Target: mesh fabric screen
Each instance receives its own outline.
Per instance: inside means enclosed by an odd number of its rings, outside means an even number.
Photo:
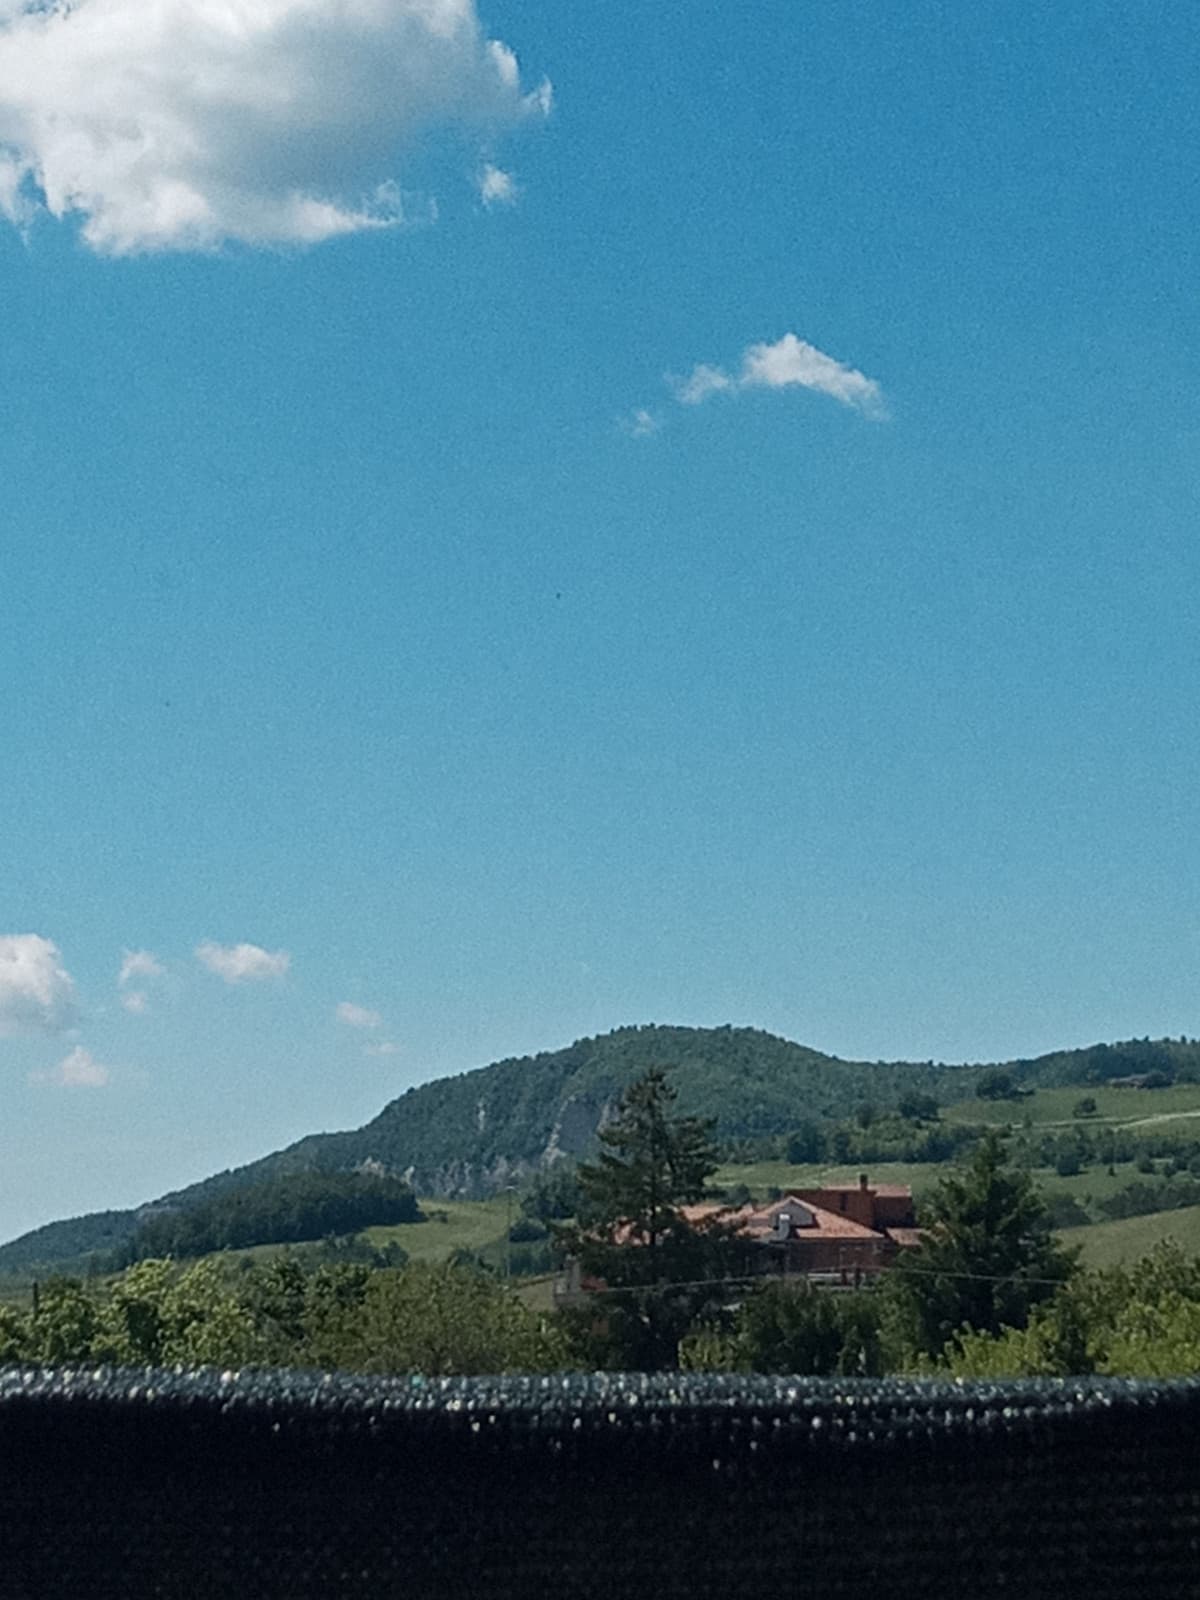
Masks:
[[[29,1372],[0,1370],[0,1592],[6,1597],[218,1597],[343,1600],[353,1597],[655,1600],[747,1597],[1062,1596],[1145,1600],[1200,1595],[1200,1387],[1085,1380],[1004,1385],[631,1376],[455,1380],[360,1379],[295,1373]]]

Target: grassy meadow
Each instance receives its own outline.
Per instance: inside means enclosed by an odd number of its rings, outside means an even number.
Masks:
[[[391,1242],[398,1243],[413,1261],[434,1262],[443,1261],[460,1248],[476,1252],[502,1243],[510,1220],[519,1214],[517,1206],[508,1194],[479,1201],[457,1201],[423,1198],[419,1203],[427,1219],[423,1222],[373,1227],[365,1229],[365,1238],[378,1249]]]
[[[1082,1124],[1092,1127],[1103,1125],[1127,1127],[1165,1127],[1177,1121],[1200,1119],[1200,1084],[1178,1084],[1155,1090],[1101,1086],[1090,1088],[1075,1086],[1037,1089],[1033,1094],[1018,1100],[997,1101],[974,1099],[958,1102],[943,1109],[942,1117],[948,1123],[1003,1127],[1064,1128]],[[1095,1100],[1096,1112],[1088,1117],[1076,1117],[1073,1110],[1085,1096]]]
[[[1060,1236],[1065,1243],[1080,1247],[1082,1264],[1088,1267],[1101,1267],[1130,1263],[1149,1252],[1156,1245],[1169,1237],[1190,1254],[1200,1253],[1200,1205],[1166,1212],[1160,1212],[1094,1224],[1063,1231]]]

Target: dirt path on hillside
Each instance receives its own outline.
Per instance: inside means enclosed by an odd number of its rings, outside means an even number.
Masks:
[[[1085,1117],[1055,1120],[1032,1125],[1026,1132],[1035,1132],[1039,1129],[1057,1129],[1083,1126],[1104,1127],[1115,1129],[1141,1127],[1180,1120],[1200,1118],[1200,1109],[1183,1111],[1163,1112],[1142,1117],[1118,1121],[1110,1118],[1096,1117]]]

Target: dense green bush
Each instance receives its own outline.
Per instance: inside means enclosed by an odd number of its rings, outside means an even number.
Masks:
[[[942,1367],[954,1376],[974,1378],[1065,1376],[1093,1373],[1117,1376],[1173,1377],[1200,1372],[1200,1261],[1185,1256],[1175,1243],[1166,1240],[1136,1264],[1080,1274],[1034,1312],[1024,1328],[1003,1328],[991,1334],[962,1330],[945,1354]]]
[[[416,1372],[430,1375],[551,1370],[568,1361],[564,1335],[549,1318],[532,1313],[493,1275],[457,1266],[412,1265],[399,1269],[343,1264],[307,1270],[293,1256],[285,1255],[235,1274],[213,1256],[182,1270],[169,1260],[141,1260],[103,1287],[60,1278],[41,1285],[29,1310],[0,1307],[0,1359],[54,1365],[65,1363],[271,1365],[321,1366],[368,1372]]]
[[[693,1370],[859,1376],[879,1375],[887,1369],[880,1297],[868,1292],[835,1293],[800,1282],[769,1283],[748,1293],[733,1318],[711,1314],[681,1340],[680,1366]]]
[[[989,1100],[1014,1100],[1020,1097],[1020,1089],[1010,1073],[995,1068],[983,1074],[976,1085],[977,1098]]]

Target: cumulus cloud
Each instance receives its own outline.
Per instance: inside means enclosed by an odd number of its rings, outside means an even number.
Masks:
[[[204,966],[231,985],[283,976],[289,970],[291,958],[285,950],[270,952],[259,946],[245,942],[234,945],[224,946],[212,941],[205,941],[196,948],[195,955]]]
[[[58,948],[52,941],[36,934],[0,936],[0,1036],[31,1032],[60,1033],[72,1023],[75,1011],[75,987],[73,979],[63,966]]]
[[[822,393],[875,419],[887,417],[880,385],[856,369],[846,366],[791,333],[787,333],[775,344],[755,344],[745,352],[739,386],[777,388],[800,386]]]
[[[718,393],[732,394],[755,388],[780,389],[798,386],[827,395],[873,420],[886,420],[888,413],[880,384],[789,332],[776,342],[752,344],[743,354],[740,369],[734,374],[704,363],[697,364],[686,377],[667,376],[668,383],[681,404],[698,405]]]
[[[78,1045],[55,1067],[30,1074],[31,1081],[52,1084],[68,1088],[104,1088],[110,1081],[110,1069],[96,1060],[91,1053]]]
[[[377,1011],[361,1006],[349,1001],[342,1001],[336,1006],[335,1014],[338,1021],[354,1029],[378,1029],[382,1024],[382,1015]]]
[[[515,181],[511,174],[489,163],[485,165],[478,179],[479,192],[484,204],[489,207],[499,204],[511,205],[515,203],[518,193]]]
[[[472,132],[481,146],[525,119],[544,117],[552,103],[549,84],[525,93],[513,51],[484,35],[472,0],[0,0],[0,213],[25,226],[40,213],[81,219],[84,238],[98,251],[115,254],[168,249],[212,249],[226,242],[300,245],[405,221],[399,171],[417,144],[439,126]],[[494,172],[492,200],[507,201],[512,180],[497,167]]]
[[[121,1005],[127,1012],[137,1015],[143,1014],[148,1010],[149,998],[145,991],[131,990],[121,996]]]

